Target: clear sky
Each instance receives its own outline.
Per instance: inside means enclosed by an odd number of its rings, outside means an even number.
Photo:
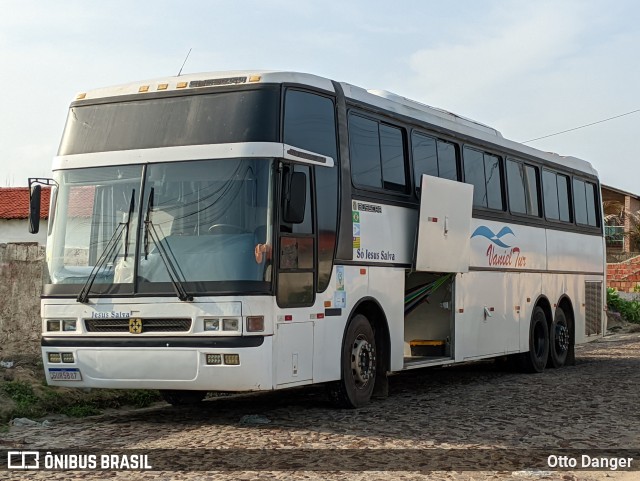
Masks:
[[[68,108],[76,93],[98,87],[176,74],[190,48],[194,48],[182,73],[238,69],[278,69],[308,72],[368,88],[384,89],[489,124],[511,140],[524,141],[640,109],[640,2],[633,0],[424,0],[408,1],[348,0],[140,1],[0,0],[0,185],[26,185],[27,176],[50,176],[50,165],[58,147]],[[587,128],[530,143],[535,148],[588,159],[600,173],[603,184],[640,194],[640,112]]]

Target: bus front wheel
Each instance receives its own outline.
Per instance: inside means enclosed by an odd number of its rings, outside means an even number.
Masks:
[[[524,371],[531,373],[539,373],[543,371],[546,365],[549,354],[549,331],[546,318],[544,311],[540,306],[536,306],[533,312],[530,324],[529,341],[529,351],[521,354],[521,364]]]
[[[352,319],[347,329],[341,357],[341,380],[329,385],[329,394],[333,403],[339,407],[348,408],[357,408],[366,405],[369,401],[373,393],[376,376],[376,347],[374,331],[367,317],[361,314],[357,314]]]

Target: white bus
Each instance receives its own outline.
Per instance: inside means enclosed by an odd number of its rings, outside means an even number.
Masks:
[[[40,183],[53,185],[47,241],[46,272],[42,298],[42,352],[48,384],[74,387],[158,389],[173,404],[199,401],[207,391],[261,391],[325,382],[337,405],[356,408],[387,392],[387,374],[405,370],[493,358],[509,358],[526,371],[536,372],[574,362],[574,346],[603,333],[605,254],[598,176],[587,161],[543,152],[505,139],[493,128],[384,91],[368,90],[304,73],[253,71],[189,75],[128,84],[79,94],[70,109],[51,180],[31,179],[32,205],[39,206]]]

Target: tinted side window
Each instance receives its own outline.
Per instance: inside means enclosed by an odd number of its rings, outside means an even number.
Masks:
[[[405,164],[403,142],[403,138],[401,129],[381,124],[379,132],[383,180],[383,186],[385,189],[404,192],[406,183],[405,178]]]
[[[597,203],[596,186],[597,185],[587,182],[585,184],[586,189],[586,193],[587,213],[588,224],[592,226],[600,226],[599,217],[600,209]]]
[[[561,221],[568,222],[572,221],[570,206],[569,191],[569,179],[566,175],[557,174],[558,197],[559,211]]]
[[[476,150],[464,147],[464,166],[465,182],[474,185],[473,200],[474,207],[475,206],[487,207],[486,186],[485,182],[483,153]]]
[[[585,182],[575,179],[573,181],[574,207],[575,209],[575,215],[576,223],[585,225],[588,224],[587,207],[586,201]]]
[[[380,148],[378,126],[378,122],[352,114],[349,117],[349,143],[351,163],[352,177],[354,184],[371,187],[382,188],[382,176],[380,160]]]
[[[415,179],[417,189],[421,188],[421,176],[425,174],[433,176],[438,176],[438,166],[436,141],[434,138],[419,134],[413,133],[412,138],[413,156]]]
[[[366,187],[382,188],[393,191],[400,192],[406,192],[406,178],[404,144],[404,138],[402,129],[351,113],[349,117],[349,142],[351,161],[352,180],[355,185]]]
[[[500,171],[499,158],[496,156],[484,154],[485,173],[488,207],[492,209],[503,210],[503,205],[501,183],[501,176]]]
[[[537,188],[538,189],[537,169],[532,166],[522,164],[513,160],[507,160],[507,175],[509,202],[511,212],[539,216]]]
[[[456,148],[454,144],[444,141],[438,140],[437,145],[437,149],[439,177],[457,181],[457,171]]]
[[[527,212],[532,215],[538,216],[540,215],[538,197],[538,170],[536,167],[525,165],[525,189],[527,208]]]
[[[284,108],[284,142],[290,145],[328,156],[337,161],[336,132],[335,111],[333,101],[329,98],[307,92],[292,90],[287,90]]]
[[[457,180],[457,169],[456,148],[454,144],[433,138],[426,135],[414,132],[412,136],[413,157],[416,188],[420,189],[421,175],[425,174],[453,180]]]
[[[508,159],[506,163],[507,169],[507,179],[509,203],[511,212],[525,214],[527,213],[525,198],[525,189],[524,166],[521,164]]]
[[[595,226],[599,226],[598,215],[599,210],[596,203],[597,201],[596,188],[595,184],[577,179],[573,179],[573,195],[576,223],[586,225]]]
[[[556,174],[547,170],[543,170],[542,180],[543,182],[544,208],[546,218],[554,220],[559,220],[558,197]]]
[[[500,159],[496,156],[481,152],[470,148],[464,147],[464,162],[465,182],[470,183],[474,185],[474,205],[499,210],[503,210],[502,189]]]

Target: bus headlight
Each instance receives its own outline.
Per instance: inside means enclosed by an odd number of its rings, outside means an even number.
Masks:
[[[63,320],[62,323],[62,330],[66,332],[76,331],[77,324],[76,320]]]
[[[56,332],[61,331],[61,321],[59,320],[48,320],[46,324],[47,328],[45,329],[49,332]]]
[[[205,319],[204,322],[204,331],[219,331],[220,329],[220,320],[218,319]]]
[[[222,320],[223,326],[223,331],[238,331],[239,329],[239,320],[236,318],[225,318]]]

